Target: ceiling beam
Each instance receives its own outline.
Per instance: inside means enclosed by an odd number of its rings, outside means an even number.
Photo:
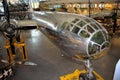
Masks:
[[[43,3],[48,4],[55,4],[68,3],[88,3],[89,0],[47,0]],[[98,3],[102,2],[107,3],[112,3],[116,1],[117,0],[90,0],[92,4],[93,3]]]

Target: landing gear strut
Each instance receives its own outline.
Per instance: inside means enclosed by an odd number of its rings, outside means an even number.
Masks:
[[[93,70],[91,66],[92,66],[91,61],[92,60],[88,59],[86,60],[85,61],[85,67],[86,73],[81,73],[79,76],[79,80],[97,80],[95,74],[94,76]]]

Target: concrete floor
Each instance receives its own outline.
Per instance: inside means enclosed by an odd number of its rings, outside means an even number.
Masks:
[[[22,34],[24,36],[26,44],[27,44],[27,49],[29,57],[29,61],[33,62],[37,64],[37,66],[28,66],[20,65],[17,67],[16,74],[13,80],[59,80],[59,77],[66,74],[71,73],[76,69],[82,70],[83,69],[83,65],[82,64],[78,64],[64,57],[61,57],[61,51],[48,40],[39,30],[33,30],[29,31],[23,31]],[[112,48],[107,55],[97,60],[94,60],[93,63],[93,69],[97,72],[106,80],[113,80],[114,69],[116,64],[116,63],[120,57],[120,53]]]
[[[24,38],[27,45],[26,46],[28,52],[29,60],[27,61],[33,62],[37,64],[37,66],[32,66],[18,65],[16,68],[16,73],[12,80],[59,80],[59,77],[62,75],[68,74],[73,72],[76,69],[82,70],[83,68],[83,64],[78,64],[72,61],[65,57],[62,57],[61,55],[61,51],[48,40],[39,30],[32,30],[28,31],[22,31],[22,35]],[[113,76],[116,63],[120,57],[120,51],[118,47],[116,48],[112,46],[108,54],[101,58],[93,61],[93,69],[98,73],[105,79],[103,80],[113,80]]]

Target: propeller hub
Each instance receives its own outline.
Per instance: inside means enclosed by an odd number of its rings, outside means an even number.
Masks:
[[[13,20],[11,20],[9,24],[7,21],[3,22],[2,26],[2,30],[5,37],[8,38],[13,38],[18,36],[19,34],[19,30],[16,30],[17,27],[18,29],[18,27],[15,21]]]
[[[6,33],[10,35],[14,34],[15,32],[15,26],[12,24],[8,24],[10,25],[6,25],[5,28],[4,28]]]

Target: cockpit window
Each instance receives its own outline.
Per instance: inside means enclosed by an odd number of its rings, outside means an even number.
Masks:
[[[95,24],[92,23],[89,25],[93,26],[97,31],[98,29],[98,28]]]
[[[92,22],[88,19],[85,19],[85,20],[87,23]]]
[[[77,34],[79,31],[81,29],[76,26],[75,25],[72,31],[72,32]]]
[[[69,23],[68,22],[64,22],[62,26],[61,27],[62,30],[66,28],[68,25],[69,27]]]
[[[89,38],[90,36],[86,31],[82,30],[79,35],[85,38]]]
[[[109,47],[109,43],[106,43],[102,45],[101,49],[103,49],[107,47]]]
[[[91,40],[94,42],[99,43],[97,44],[102,44],[105,40],[104,41],[104,37],[102,33],[103,32],[96,32],[98,33],[94,34]]]
[[[100,28],[102,28],[98,23],[94,23]]]
[[[107,33],[104,31],[102,31],[106,39],[106,41],[109,41],[109,37]]]
[[[80,20],[76,18],[76,19],[71,22],[73,23],[75,23]]]
[[[81,27],[83,27],[86,23],[84,21],[80,21],[77,25]]]
[[[66,29],[66,30],[71,31],[72,27],[73,29],[73,24],[69,24]]]
[[[90,56],[91,55],[97,52],[100,52],[100,46],[96,44],[92,44],[90,41],[88,52],[89,51]]]
[[[85,30],[91,33],[93,33],[94,32],[93,28],[91,28],[88,24],[85,28]]]

